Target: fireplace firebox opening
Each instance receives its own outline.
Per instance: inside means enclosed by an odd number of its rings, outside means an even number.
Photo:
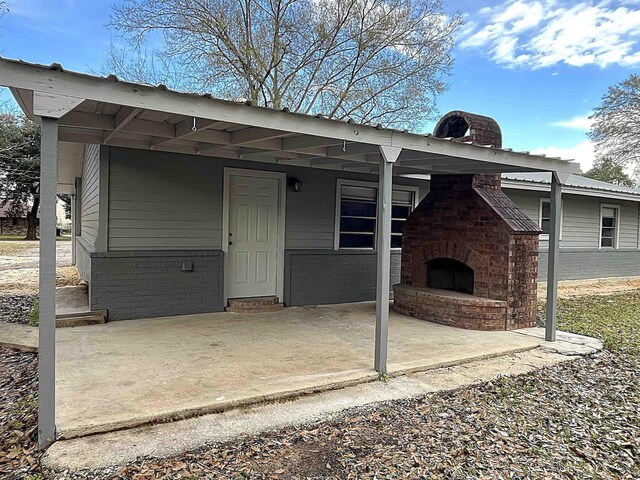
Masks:
[[[436,258],[426,262],[427,276],[427,287],[430,288],[454,291],[473,295],[474,291],[474,270],[467,265],[457,260],[450,258]]]

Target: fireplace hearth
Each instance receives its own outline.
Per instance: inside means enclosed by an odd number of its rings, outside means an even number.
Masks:
[[[435,322],[465,328],[488,330],[506,330],[535,326],[539,232],[539,227],[502,192],[500,174],[481,173],[472,175],[432,175],[430,192],[412,213],[404,225],[401,273],[401,283],[394,286],[394,309],[400,313]],[[435,135],[439,137],[452,137],[453,141],[467,141],[502,148],[501,129],[492,118],[457,111],[445,115],[436,126]]]

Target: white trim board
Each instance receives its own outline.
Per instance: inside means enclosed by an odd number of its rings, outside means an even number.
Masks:
[[[285,246],[286,192],[287,184],[285,172],[280,172],[224,167],[224,174],[223,199],[223,219],[221,245],[222,250],[225,254],[224,265],[224,295],[223,302],[225,306],[228,301],[228,265],[229,215],[229,184],[231,175],[265,178],[276,178],[279,182],[278,223],[278,242],[276,284],[276,294],[281,303],[284,297],[284,280]]]

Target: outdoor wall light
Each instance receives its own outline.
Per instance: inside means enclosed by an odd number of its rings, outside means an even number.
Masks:
[[[290,177],[288,180],[288,185],[294,193],[295,192],[301,192],[302,190],[302,183],[299,179],[294,177]]]

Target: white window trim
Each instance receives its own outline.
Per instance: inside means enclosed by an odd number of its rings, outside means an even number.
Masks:
[[[546,197],[539,197],[538,214],[538,226],[542,229],[542,206],[544,202],[550,203],[550,198]],[[563,224],[564,206],[561,200],[560,217],[560,230],[559,239],[562,240],[563,234]],[[549,240],[549,234],[543,232],[540,236],[540,240]]]
[[[377,238],[378,230],[377,226],[378,208],[378,192],[379,184],[375,182],[338,178],[336,182],[335,200],[334,243],[334,250],[372,251],[375,252],[377,248]],[[374,234],[374,248],[340,248],[340,215],[341,191],[343,185],[367,187],[376,189],[376,230]],[[420,188],[416,186],[404,185],[400,185],[392,184],[392,190],[413,192],[413,200],[412,211],[416,208],[419,202],[419,194]],[[401,251],[401,248],[391,248],[392,251]]]
[[[598,248],[601,249],[612,249],[614,250],[619,249],[619,238],[620,234],[621,214],[621,208],[619,204],[610,204],[600,203],[599,227]],[[615,236],[615,241],[613,247],[602,247],[602,229],[603,209],[608,208],[616,209],[617,213],[616,213]]]

